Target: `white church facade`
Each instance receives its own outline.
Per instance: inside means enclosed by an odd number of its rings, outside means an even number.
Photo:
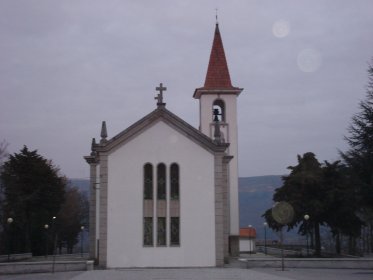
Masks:
[[[196,129],[168,110],[163,100],[163,93],[166,89],[161,83],[158,88],[157,105],[156,109],[114,137],[108,139],[105,121],[102,125],[100,142],[92,140],[91,155],[84,157],[90,166],[91,189],[90,200],[90,257],[96,259],[101,267],[111,268],[148,267],[185,267],[222,266],[230,257],[239,254],[239,236],[237,152],[237,119],[236,100],[242,89],[232,86],[218,25],[216,25],[214,40],[204,87],[195,89],[193,97],[199,100],[200,108],[200,128]]]

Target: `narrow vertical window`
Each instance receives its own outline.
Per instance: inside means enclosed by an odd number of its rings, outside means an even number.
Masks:
[[[180,228],[180,224],[179,222],[180,218],[178,217],[171,217],[170,233],[171,237],[170,240],[170,244],[171,246],[175,246],[180,245],[180,232],[179,234]]]
[[[153,199],[153,166],[150,164],[146,164],[144,167],[144,199],[146,200]]]
[[[161,163],[159,163],[157,169],[157,199],[160,200],[165,200],[166,198],[166,168],[165,164]]]
[[[157,245],[160,246],[166,246],[166,218],[164,217],[158,217],[157,224]]]
[[[173,163],[170,168],[170,178],[171,188],[170,193],[171,200],[178,200],[179,198],[179,166],[175,163]]]
[[[154,210],[153,209],[153,168],[152,164],[148,163],[143,166],[143,246],[153,246],[153,222],[154,224],[153,214]]]
[[[179,164],[173,163],[170,167],[170,223],[168,226],[170,234],[170,238],[169,242],[170,246],[180,246],[180,175]]]
[[[144,217],[144,235],[143,242],[144,246],[152,246],[153,244],[153,218],[151,217]]]

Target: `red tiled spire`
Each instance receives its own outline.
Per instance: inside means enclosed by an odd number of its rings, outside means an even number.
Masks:
[[[205,81],[204,88],[222,89],[226,89],[233,88],[231,82],[227,63],[226,59],[223,45],[219,29],[218,24],[216,24],[214,38],[212,47],[210,57],[208,68]]]

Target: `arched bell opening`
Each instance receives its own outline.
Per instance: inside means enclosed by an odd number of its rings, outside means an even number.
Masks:
[[[213,103],[212,110],[213,115],[212,117],[213,121],[225,122],[225,105],[224,101],[220,99],[216,99]]]

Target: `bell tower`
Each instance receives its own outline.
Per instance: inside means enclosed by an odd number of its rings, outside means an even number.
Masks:
[[[239,240],[239,216],[238,193],[238,162],[237,157],[238,153],[237,136],[237,98],[243,89],[232,86],[218,23],[216,23],[214,37],[204,86],[195,90],[193,97],[199,99],[200,127],[200,131],[211,138],[214,138],[214,127],[217,121],[220,127],[222,141],[229,143],[228,154],[234,157],[229,164],[229,186],[228,197],[229,236],[229,241],[230,253],[234,256],[238,254],[239,250],[238,246]]]

